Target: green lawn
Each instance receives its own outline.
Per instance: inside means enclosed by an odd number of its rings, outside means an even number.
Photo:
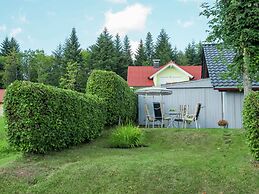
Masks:
[[[12,149],[10,147],[8,144],[6,136],[6,130],[7,130],[5,125],[4,118],[2,117],[0,117],[0,167],[9,163],[17,158],[20,154],[16,152]]]
[[[104,193],[189,193],[200,193],[204,192],[211,193],[259,193],[259,168],[254,165],[248,149],[245,143],[243,130],[203,129],[145,129],[147,147],[132,149],[116,149],[108,148],[107,141],[107,137],[111,131],[106,131],[103,136],[90,144],[83,145],[76,147],[57,153],[50,153],[49,155],[27,156],[18,159],[10,164],[0,168],[0,193]]]

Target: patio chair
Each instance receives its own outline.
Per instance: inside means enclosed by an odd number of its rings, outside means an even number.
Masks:
[[[161,129],[164,125],[164,121],[168,121],[169,122],[171,118],[172,117],[166,116],[166,114],[164,112],[163,105],[160,104],[162,103],[157,102],[153,102],[154,111],[154,115],[155,121],[159,121],[161,124]]]
[[[177,116],[174,120],[174,122],[177,122],[178,124],[178,129],[179,127],[179,123],[182,122],[182,129],[184,126],[185,117],[188,113],[189,109],[189,105],[180,105],[180,113],[178,118]]]
[[[196,106],[195,113],[193,114],[189,114],[185,115],[184,121],[185,125],[185,129],[187,124],[192,124],[190,123],[195,122],[196,129],[201,127],[198,125],[198,120],[201,108],[201,103],[198,103]]]
[[[149,129],[149,125],[151,121],[152,123],[152,125],[154,129],[155,118],[151,116],[149,111],[148,106],[147,104],[144,105],[145,111],[145,117],[146,115],[145,120],[145,127],[147,128],[148,127]]]

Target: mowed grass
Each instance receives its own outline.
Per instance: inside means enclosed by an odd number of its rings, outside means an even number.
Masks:
[[[6,128],[4,117],[0,117],[0,166],[2,166],[6,164],[10,163],[10,161],[15,160],[20,154],[12,149],[9,145],[7,139],[7,126]]]
[[[30,155],[24,156],[16,161],[5,167],[0,167],[0,193],[83,193],[178,193],[231,193],[259,193],[259,168],[253,163],[246,144],[245,145],[244,130],[210,129],[145,129],[146,141],[145,139],[146,147],[131,149],[119,149],[109,148],[108,143],[108,137],[111,131],[107,131],[99,138],[92,143],[83,145],[59,152],[54,152],[47,155]]]

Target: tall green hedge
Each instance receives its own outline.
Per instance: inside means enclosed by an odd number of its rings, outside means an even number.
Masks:
[[[119,76],[115,73],[110,71],[94,70],[89,77],[87,85],[87,93],[91,94],[96,95],[103,99],[106,105],[107,111],[107,118],[106,125],[114,125],[118,124],[119,120],[124,121],[122,122],[129,121],[135,121],[137,113],[137,99],[135,94],[128,86],[126,82],[123,78]]]
[[[251,152],[255,159],[259,161],[259,92],[252,92],[246,97],[244,101],[243,114],[243,125],[246,131],[248,142]]]
[[[68,90],[60,89],[53,87],[35,83],[16,81],[7,88],[7,90],[4,101],[4,108],[8,126],[8,136],[11,144],[23,152],[42,153],[54,150],[60,150],[67,147],[78,144],[82,142],[89,141],[98,136],[103,128],[105,123],[105,110],[103,101],[96,96],[83,94]]]

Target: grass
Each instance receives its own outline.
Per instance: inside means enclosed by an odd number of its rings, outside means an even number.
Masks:
[[[7,131],[4,119],[4,117],[0,117],[0,167],[9,163],[14,160],[20,155],[19,153],[14,151],[9,145],[7,141],[7,139],[6,135]]]
[[[28,155],[18,159],[7,166],[0,168],[0,193],[110,193],[200,193],[204,192],[211,193],[259,193],[259,168],[252,163],[250,154],[244,139],[244,134],[243,130],[217,129],[145,129],[146,143],[149,147],[145,147],[130,149],[119,149],[109,148],[108,143],[108,137],[111,131],[106,131],[100,138],[90,144],[86,144],[56,153],[54,152],[47,155]]]

